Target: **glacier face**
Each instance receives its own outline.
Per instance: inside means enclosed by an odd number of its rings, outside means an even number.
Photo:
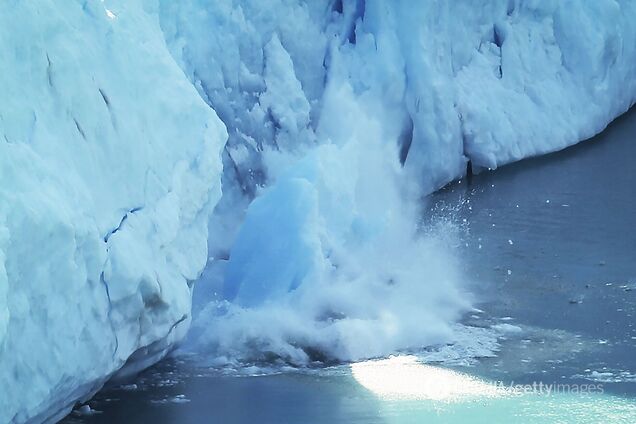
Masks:
[[[221,150],[227,136],[223,125],[197,93],[168,53],[152,2],[128,1],[10,1],[0,14],[1,102],[0,107],[0,364],[0,422],[44,421],[67,414],[74,402],[91,394],[127,363],[124,372],[153,363],[186,333],[190,317],[191,282],[196,279],[207,258],[206,236],[209,212],[220,196]]]
[[[420,226],[421,196],[464,174],[468,160],[475,169],[496,167],[525,157],[555,151],[591,136],[632,105],[636,96],[636,5],[629,1],[532,1],[452,2],[392,0],[76,0],[63,3],[47,0],[12,1],[0,13],[0,90],[4,95],[0,113],[0,388],[0,422],[54,419],[119,372],[132,372],[157,360],[184,335],[190,320],[191,286],[211,254],[210,269],[223,269],[223,291],[211,298],[196,322],[196,349],[227,360],[251,361],[275,356],[296,364],[323,358],[349,360],[453,340],[452,324],[469,306],[458,259],[454,256],[455,230],[442,222],[435,229]],[[202,292],[208,290],[206,279],[197,282]]]
[[[268,150],[302,152],[307,145],[324,142],[328,135],[317,133],[317,126],[333,111],[324,106],[325,87],[340,82],[348,82],[357,96],[378,103],[376,114],[390,141],[400,143],[402,160],[426,193],[465,173],[466,161],[471,160],[475,168],[494,168],[526,157],[558,150],[596,134],[633,103],[636,41],[632,21],[636,7],[629,1],[602,0],[597,2],[529,1],[514,0],[484,3],[478,7],[470,1],[412,3],[406,0],[325,0],[311,3],[303,0],[233,1],[190,0],[178,2],[161,1],[162,26],[172,52],[204,98],[216,109],[231,133],[225,154],[227,186],[238,183],[242,191],[253,197],[256,188],[271,179],[260,152]],[[280,61],[272,51],[272,46],[279,43],[288,60]],[[274,66],[279,79],[287,81],[271,81]],[[339,126],[350,126],[345,115]],[[280,99],[273,109],[271,99]]]

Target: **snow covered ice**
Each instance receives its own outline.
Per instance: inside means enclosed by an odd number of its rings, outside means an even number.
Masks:
[[[453,324],[469,307],[452,227],[422,228],[418,222],[422,197],[471,169],[494,168],[526,157],[555,151],[592,136],[634,103],[636,92],[636,3],[610,0],[576,3],[568,1],[416,2],[401,0],[73,0],[12,2],[0,12],[0,134],[0,422],[42,421],[63,416],[76,401],[87,398],[112,376],[133,372],[160,359],[184,337],[191,319],[191,291],[203,268],[224,270],[221,289],[197,317],[190,348],[230,361],[255,360],[270,354],[297,364],[320,358],[352,360],[453,340]],[[197,281],[196,293],[205,293],[210,280]]]

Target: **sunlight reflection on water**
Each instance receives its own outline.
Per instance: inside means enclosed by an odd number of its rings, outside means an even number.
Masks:
[[[381,398],[389,400],[428,400],[452,402],[475,397],[498,397],[506,395],[508,391],[504,388],[463,373],[435,366],[420,363],[415,356],[394,356],[388,359],[367,361],[353,364],[351,366],[352,373],[357,382]]]

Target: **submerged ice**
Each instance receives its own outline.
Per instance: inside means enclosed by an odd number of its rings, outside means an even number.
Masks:
[[[378,0],[125,0],[75,0],[61,5],[51,0],[14,2],[0,13],[0,90],[5,101],[0,105],[0,422],[44,421],[64,415],[74,402],[90,396],[109,378],[138,370],[161,358],[182,339],[190,322],[192,284],[201,307],[188,347],[217,360],[245,362],[278,359],[300,365],[316,360],[353,360],[457,340],[454,323],[470,305],[452,226],[424,227],[420,222],[422,197],[471,169],[493,168],[522,158],[557,150],[594,135],[633,104],[636,94],[636,5],[628,1],[601,0],[582,4],[565,1],[422,2]]]

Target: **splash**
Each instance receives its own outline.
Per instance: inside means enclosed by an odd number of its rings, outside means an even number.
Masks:
[[[220,361],[259,362],[279,361],[297,365],[315,362],[348,361],[383,356],[402,349],[417,349],[453,340],[453,326],[470,305],[470,297],[463,288],[464,276],[456,256],[460,230],[450,222],[440,222],[423,229],[419,225],[423,202],[415,195],[409,175],[400,167],[397,143],[386,143],[386,131],[346,86],[333,91],[335,101],[353,118],[345,133],[339,125],[340,117],[331,123],[325,118],[321,121],[324,143],[300,155],[271,152],[264,154],[276,180],[252,202],[223,269],[223,280],[216,285],[217,291],[195,319],[191,342],[194,349]],[[196,290],[211,292],[202,281]]]

